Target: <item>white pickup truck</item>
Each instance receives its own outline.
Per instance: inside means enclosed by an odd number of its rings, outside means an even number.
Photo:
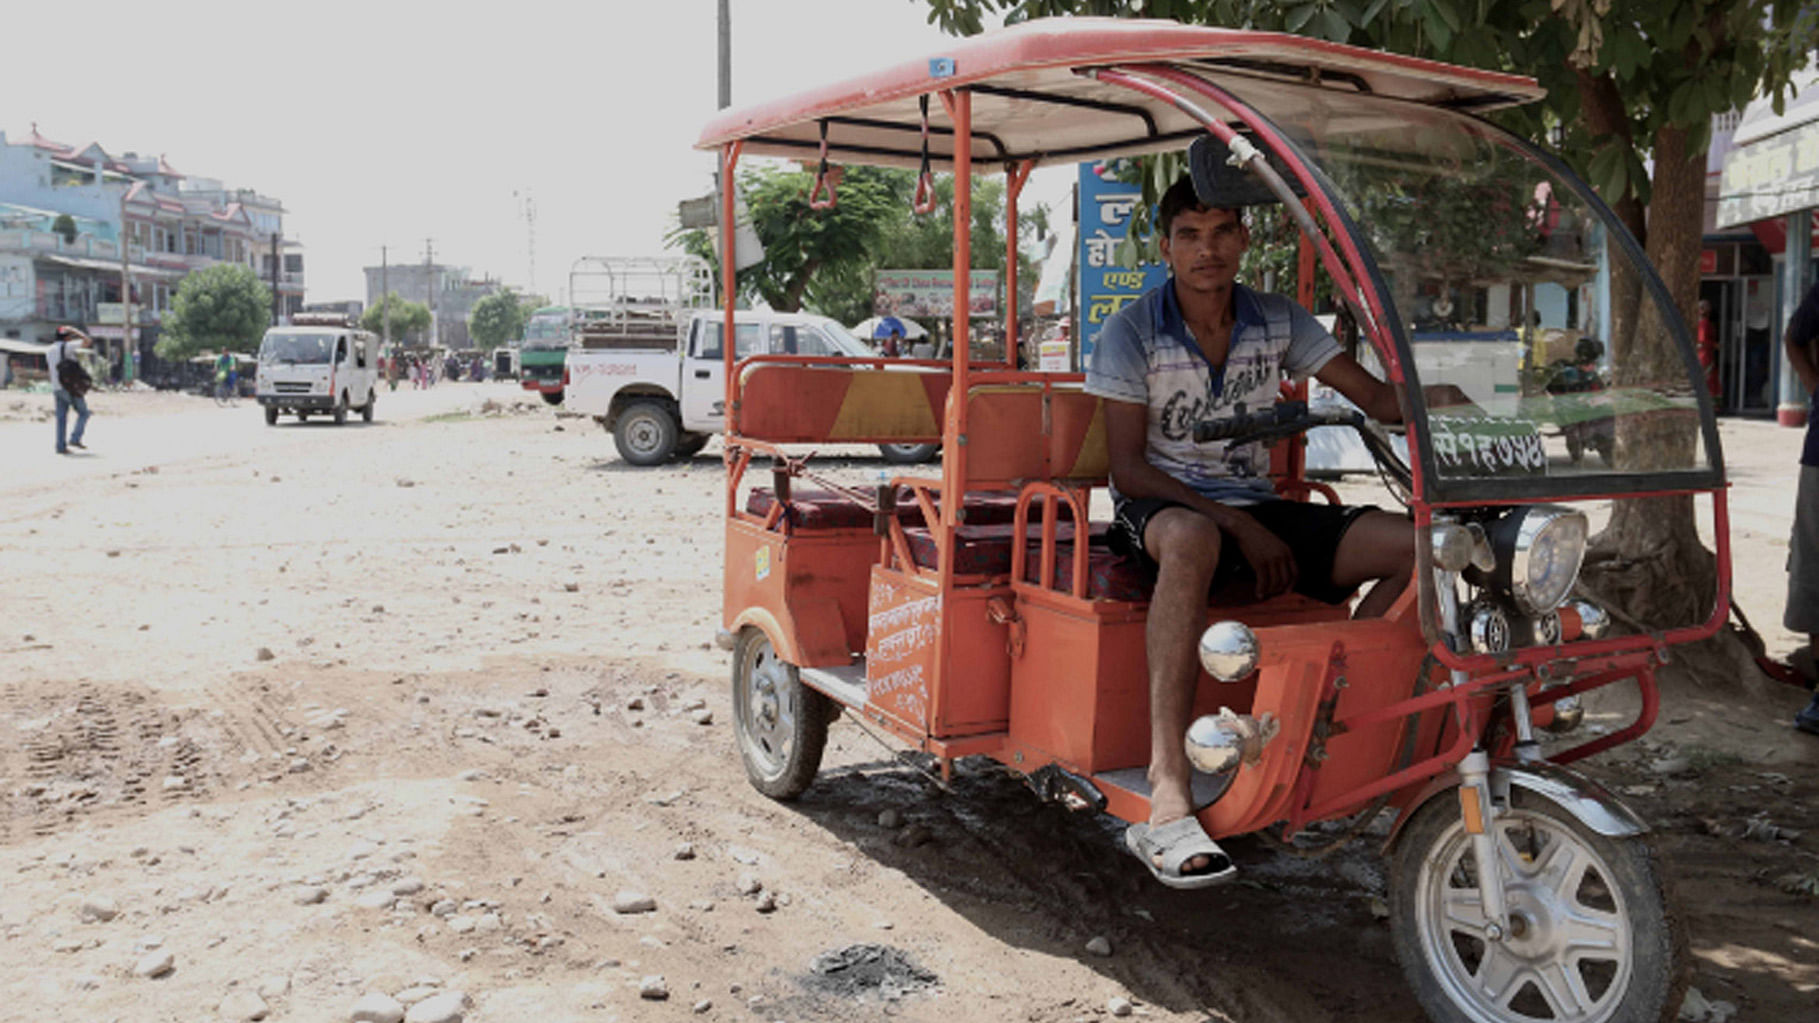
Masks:
[[[690,316],[681,344],[669,350],[590,349],[570,348],[566,368],[564,409],[591,416],[613,435],[620,456],[633,465],[658,465],[674,457],[689,457],[700,451],[711,436],[724,430],[725,376],[723,354],[724,312],[701,310]],[[873,358],[878,354],[834,320],[811,314],[754,310],[735,312],[738,357],[761,353]],[[891,462],[924,462],[939,452],[939,444],[880,445],[884,457]]]

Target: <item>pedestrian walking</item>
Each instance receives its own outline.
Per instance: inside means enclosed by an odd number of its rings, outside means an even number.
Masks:
[[[88,336],[76,328],[63,326],[56,329],[58,338],[46,351],[47,367],[52,385],[55,404],[56,453],[68,455],[70,447],[86,450],[83,439],[90,412],[85,397],[91,381],[76,356],[93,343]],[[77,418],[73,431],[67,431],[67,417],[72,407],[77,411]]]
[[[1809,399],[1809,418],[1803,447],[1788,560],[1789,584],[1783,623],[1787,629],[1807,636],[1808,644],[1789,659],[1810,684],[1819,684],[1819,672],[1815,655],[1819,653],[1819,282],[1814,282],[1783,332],[1786,354]],[[1795,726],[1801,730],[1819,736],[1819,689],[1810,704],[1795,716]]]
[[[233,353],[223,349],[217,356],[214,364],[216,389],[216,400],[218,404],[226,403],[232,398],[235,385],[236,368]]]

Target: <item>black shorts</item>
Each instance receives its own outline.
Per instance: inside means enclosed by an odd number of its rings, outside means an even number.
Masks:
[[[1249,506],[1232,506],[1232,510],[1248,515],[1290,546],[1298,569],[1294,591],[1332,605],[1345,602],[1354,591],[1333,583],[1333,569],[1337,548],[1346,531],[1363,514],[1377,510],[1376,506],[1347,506],[1272,500]],[[1152,577],[1158,568],[1142,541],[1150,519],[1162,509],[1187,506],[1169,499],[1121,499],[1117,504],[1109,539],[1114,549],[1128,558],[1135,558]],[[1234,583],[1254,582],[1255,574],[1236,541],[1223,544],[1211,588],[1213,594]]]

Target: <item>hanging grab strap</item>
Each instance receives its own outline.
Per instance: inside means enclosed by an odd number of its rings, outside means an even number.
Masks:
[[[828,124],[826,118],[819,121],[820,136],[819,166],[815,180],[809,196],[809,207],[814,210],[822,210],[834,207],[837,202],[835,186],[839,176],[836,167],[831,174],[828,159]],[[824,190],[825,196],[821,197]]]
[[[929,121],[929,98],[926,93],[919,98],[921,115],[921,161],[912,206],[913,212],[917,214],[927,214],[936,210],[937,200],[932,172],[930,166]]]

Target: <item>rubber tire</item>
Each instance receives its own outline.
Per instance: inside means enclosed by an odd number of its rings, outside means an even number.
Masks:
[[[631,403],[621,411],[615,422],[613,434],[616,447],[622,459],[630,464],[638,466],[652,466],[662,464],[674,456],[678,449],[679,428],[674,415],[664,404],[651,400],[638,400]],[[654,431],[649,438],[649,443],[641,447],[636,445],[645,438],[639,435],[646,429]]]
[[[879,449],[884,461],[894,464],[919,464],[932,461],[940,454],[941,444],[880,444]]]
[[[1621,891],[1631,924],[1631,972],[1628,989],[1601,1023],[1657,1023],[1676,1019],[1689,977],[1686,936],[1660,867],[1660,857],[1645,835],[1618,839],[1599,835],[1551,800],[1519,788],[1512,790],[1513,810],[1548,820],[1553,827],[1568,830],[1579,845],[1592,850],[1608,867],[1609,880]],[[1398,840],[1390,865],[1390,927],[1394,952],[1415,995],[1434,1023],[1483,1023],[1487,1019],[1515,1022],[1543,1018],[1511,1013],[1489,1017],[1466,1011],[1452,999],[1428,960],[1417,922],[1420,868],[1454,829],[1463,826],[1456,796],[1450,789],[1419,808]]]
[[[264,410],[264,417],[266,425],[271,426],[275,426],[279,418],[279,409],[275,406],[266,406]]]
[[[348,412],[348,405],[347,396],[344,391],[340,396],[333,410],[333,420],[336,426],[340,426],[346,423]]]
[[[676,449],[675,457],[679,459],[687,459],[692,458],[703,450],[711,438],[712,434],[698,433],[684,433],[678,443]]]
[[[296,413],[299,423],[307,422],[309,414],[308,412],[300,410]]]
[[[363,423],[371,424],[374,420],[377,392],[375,388],[369,392],[369,397],[367,403],[361,408],[361,416]]]
[[[545,404],[552,406],[558,406],[563,403],[564,393],[560,389],[554,392],[539,392],[541,397]]]
[[[826,742],[828,725],[837,704],[825,695],[801,683],[798,667],[778,659],[768,637],[757,627],[745,627],[735,641],[732,676],[735,739],[750,782],[762,794],[781,801],[794,800],[811,785],[819,769]],[[762,672],[775,700],[767,705],[778,717],[781,729],[763,729],[766,705],[754,705],[754,672]]]

